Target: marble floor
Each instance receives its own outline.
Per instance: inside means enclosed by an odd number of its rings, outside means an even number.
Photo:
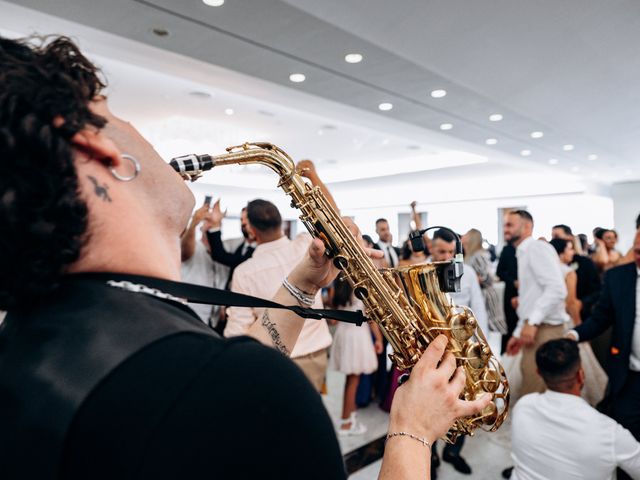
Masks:
[[[438,479],[451,480],[476,479],[500,479],[502,470],[511,464],[510,455],[510,425],[509,420],[495,433],[478,432],[474,437],[467,438],[462,454],[473,470],[472,475],[463,475],[454,470],[450,464],[442,462],[438,470]],[[343,455],[353,451],[364,445],[385,435],[387,431],[388,421],[388,414],[380,409],[375,403],[358,411],[359,418],[368,428],[367,432],[362,436],[339,437],[341,447]],[[329,371],[327,378],[328,394],[322,397],[336,427],[340,417],[345,376],[339,372]],[[372,480],[377,478],[380,469],[381,459],[351,474],[349,480]],[[437,447],[440,454],[443,447],[443,442],[438,442]]]

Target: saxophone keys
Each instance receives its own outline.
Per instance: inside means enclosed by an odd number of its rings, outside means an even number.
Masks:
[[[483,423],[488,426],[494,425],[498,418],[498,411],[497,407],[495,403],[491,402],[482,410],[481,414],[478,418]]]
[[[449,322],[452,336],[457,340],[461,342],[464,342],[471,338],[475,332],[477,322],[474,317],[470,317],[464,312],[457,313],[452,316]]]
[[[496,369],[488,368],[482,371],[480,378],[480,382],[478,382],[483,390],[490,393],[495,393],[501,385],[500,376]]]
[[[480,343],[471,341],[467,341],[464,347],[463,352],[463,356],[469,366],[474,369],[478,370],[482,369],[488,365],[489,356],[485,352],[485,350]]]

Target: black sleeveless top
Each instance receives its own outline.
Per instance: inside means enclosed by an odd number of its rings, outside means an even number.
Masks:
[[[220,339],[188,308],[176,302],[107,286],[106,280],[125,280],[144,284],[144,278],[117,274],[81,274],[68,276],[48,303],[9,313],[0,332],[0,477],[4,479],[61,479],[262,478],[346,478],[334,429],[320,398],[299,369],[283,355],[248,338]]]

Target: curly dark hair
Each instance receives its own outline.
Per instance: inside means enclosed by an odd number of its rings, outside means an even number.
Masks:
[[[0,37],[0,233],[0,308],[5,310],[32,305],[53,291],[68,266],[78,259],[87,237],[87,206],[80,197],[71,138],[86,125],[102,128],[107,121],[90,110],[89,104],[105,86],[98,70],[68,37],[43,37],[13,40]]]

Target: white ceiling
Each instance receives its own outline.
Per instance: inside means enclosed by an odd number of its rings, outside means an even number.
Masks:
[[[61,33],[74,35],[104,69],[110,81],[109,95],[118,113],[133,121],[166,157],[195,151],[217,153],[227,146],[249,140],[276,142],[296,158],[314,158],[327,182],[346,182],[364,178],[394,176],[398,182],[434,168],[446,168],[437,176],[444,182],[458,178],[536,172],[575,182],[606,184],[640,178],[640,91],[640,4],[632,1],[600,2],[583,0],[547,1],[464,1],[296,0],[229,0],[221,7],[207,7],[200,1],[145,0],[75,1],[23,0],[0,4],[0,29],[4,34]],[[206,176],[210,183],[264,187],[275,181],[252,168]],[[355,51],[364,54],[364,61],[354,66],[343,61],[344,54]],[[308,79],[299,85],[288,82],[289,73],[303,72]],[[435,88],[447,89],[447,97],[434,100],[428,93]],[[391,101],[394,110],[380,113],[377,104]],[[453,130],[441,133],[437,127],[444,122],[453,123]],[[502,122],[489,122],[490,113],[503,113]],[[168,37],[154,36],[153,28],[168,29]],[[543,139],[531,139],[530,131],[544,131]],[[486,138],[498,138],[498,145],[486,147]],[[570,153],[561,149],[567,142],[576,146]],[[533,152],[526,159],[519,155],[524,148]],[[548,164],[550,157],[559,160],[555,167]],[[597,154],[598,160],[586,160],[589,154]]]

